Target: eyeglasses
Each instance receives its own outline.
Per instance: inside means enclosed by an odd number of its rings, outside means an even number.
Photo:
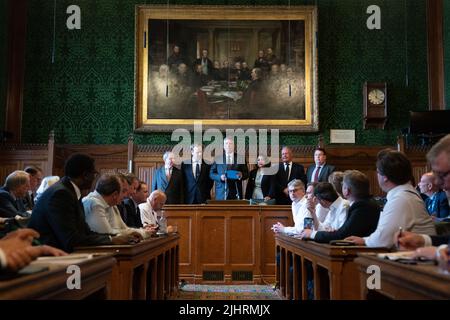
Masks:
[[[450,174],[450,170],[449,170],[445,172],[441,172],[433,171],[433,173],[438,179],[443,180]]]

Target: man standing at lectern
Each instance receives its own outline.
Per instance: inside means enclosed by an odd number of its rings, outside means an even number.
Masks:
[[[248,178],[248,169],[244,156],[241,162],[235,151],[234,139],[231,137],[226,137],[224,140],[224,154],[217,157],[212,165],[210,173],[210,178],[215,181],[215,199],[220,200],[243,199],[244,196],[242,192],[242,181]]]

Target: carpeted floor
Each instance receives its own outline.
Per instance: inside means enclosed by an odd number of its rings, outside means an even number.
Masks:
[[[179,293],[178,300],[282,300],[274,290],[272,286],[264,285],[200,285],[186,284],[180,288]]]

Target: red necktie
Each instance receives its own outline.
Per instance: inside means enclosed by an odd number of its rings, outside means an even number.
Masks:
[[[318,167],[317,167],[314,177],[313,183],[314,182],[318,182],[319,173],[321,168],[320,166]]]

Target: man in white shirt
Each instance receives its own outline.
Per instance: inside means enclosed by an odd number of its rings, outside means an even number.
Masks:
[[[400,249],[411,250],[418,248],[416,252],[417,256],[425,256],[429,258],[445,255],[446,250],[448,250],[448,244],[450,241],[450,235],[431,236],[424,234],[418,234],[410,232],[402,232],[400,235],[397,231],[394,241],[399,243]],[[427,159],[431,166],[433,172],[437,179],[437,184],[446,191],[450,191],[450,135],[447,135],[434,145],[427,154]],[[448,261],[450,258],[447,254],[445,257]]]
[[[382,190],[387,192],[387,202],[381,213],[377,228],[370,236],[362,238],[354,236],[346,238],[346,240],[352,241],[359,245],[365,245],[369,247],[383,247],[390,248],[394,246],[394,235],[399,229],[431,235],[436,234],[435,226],[431,218],[428,214],[422,199],[410,182],[412,178],[412,167],[410,162],[402,152],[386,149],[379,152],[376,165],[378,182]]]
[[[325,182],[319,182],[314,189],[314,195],[317,199],[319,204],[325,208],[330,209],[323,223],[319,220],[315,213],[313,213],[314,223],[314,230],[310,236],[313,240],[317,231],[334,231],[339,229],[343,225],[347,218],[348,209],[350,206],[349,202],[338,195],[332,184]]]
[[[103,234],[117,235],[132,234],[142,238],[147,238],[151,236],[150,230],[146,231],[146,230],[130,228],[124,223],[121,217],[117,206],[122,200],[124,194],[128,191],[124,191],[124,185],[128,185],[125,179],[121,180],[117,175],[102,175],[97,182],[95,191],[91,192],[87,196],[83,198],[83,203],[85,214],[85,219],[91,230]]]
[[[276,233],[299,234],[304,228],[304,219],[307,218],[312,218],[312,217],[307,207],[307,200],[305,196],[305,187],[302,181],[298,179],[295,179],[288,183],[288,190],[290,198],[292,201],[292,212],[294,223],[294,227],[285,227],[282,223],[278,222],[272,226],[272,230]]]
[[[156,190],[151,193],[146,202],[139,205],[139,207],[141,214],[141,218],[143,225],[151,230],[155,231],[159,229],[160,217],[163,216],[163,206],[165,205],[167,198],[164,192],[160,190]],[[167,226],[167,232],[170,233],[173,231],[173,226]]]
[[[319,203],[317,199],[314,195],[314,190],[315,186],[319,183],[315,182],[311,182],[307,184],[306,193],[306,198],[308,203],[307,207],[310,212],[314,212],[319,222],[322,223],[324,222],[329,212],[329,208],[325,208],[320,204]]]

